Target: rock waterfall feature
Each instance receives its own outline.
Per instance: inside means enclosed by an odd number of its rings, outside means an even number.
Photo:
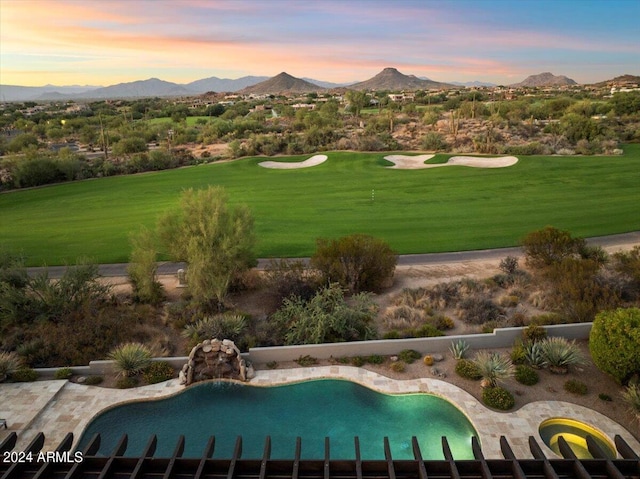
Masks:
[[[188,386],[192,383],[214,379],[234,379],[243,381],[247,381],[247,367],[244,359],[242,359],[240,351],[231,340],[225,339],[221,341],[217,339],[205,340],[194,347],[189,354],[188,362],[184,365],[179,375],[180,383]]]

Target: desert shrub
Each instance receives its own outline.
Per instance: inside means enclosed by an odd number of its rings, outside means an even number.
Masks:
[[[427,366],[431,366],[434,364],[434,360],[433,356],[429,355],[425,355],[423,359],[423,363]]]
[[[317,292],[312,299],[307,302],[299,298],[290,298],[285,300],[282,307],[270,317],[270,322],[278,329],[278,333],[284,340],[285,344],[312,344],[375,339],[377,333],[373,323],[373,317],[378,308],[368,293],[359,293],[346,302],[342,288],[338,284],[334,283]]]
[[[450,317],[440,314],[430,317],[429,322],[439,330],[442,331],[453,329],[455,325],[454,321]]]
[[[406,349],[408,350],[402,350],[398,355],[399,360],[404,362],[408,364],[411,364],[422,357],[422,355],[418,352],[414,350]]]
[[[563,259],[576,256],[586,242],[581,238],[573,238],[570,233],[550,226],[544,228],[527,234],[522,241],[522,246],[526,257],[526,261],[529,266],[537,269],[546,267],[556,263],[560,263]]]
[[[358,367],[362,367],[365,363],[366,365],[366,360],[364,357],[360,356],[354,356],[356,357],[352,357],[350,362],[351,362],[352,365]]]
[[[482,399],[484,404],[495,409],[502,410],[508,410],[514,407],[515,403],[515,399],[512,393],[501,387],[490,387],[488,388],[484,388],[482,392]]]
[[[437,337],[444,336],[444,333],[431,324],[427,323],[411,331],[413,337]]]
[[[396,330],[392,330],[383,334],[383,339],[400,339],[401,337],[400,333]]]
[[[580,364],[584,363],[584,359],[575,341],[570,342],[562,337],[549,337],[539,342],[545,365],[553,372],[565,373],[571,365]]]
[[[622,398],[628,406],[629,410],[636,418],[640,423],[640,384],[634,384],[626,387],[622,394]]]
[[[114,369],[120,376],[129,377],[133,376],[141,372],[148,367],[151,361],[152,354],[148,347],[140,343],[126,343],[117,347],[111,351],[108,357],[114,361]]]
[[[501,296],[498,302],[501,307],[514,307],[518,305],[519,301],[519,300],[518,296],[512,295],[503,295],[505,296]]]
[[[596,316],[589,337],[589,349],[594,363],[599,369],[612,376],[620,383],[624,384],[635,374],[640,373],[640,355],[639,351],[640,339],[640,308],[622,308],[612,311],[603,311]]]
[[[460,283],[455,281],[445,282],[436,284],[427,291],[427,294],[432,304],[436,305],[441,308],[452,306],[457,302],[460,294]]]
[[[498,320],[503,316],[503,310],[500,308],[488,298],[474,295],[466,298],[459,302],[460,312],[460,319],[469,324],[475,324],[477,325]]]
[[[455,372],[460,376],[466,379],[475,380],[481,380],[482,376],[476,365],[473,361],[465,359],[461,359],[457,361],[455,368]]]
[[[507,275],[513,275],[517,271],[518,267],[518,258],[511,256],[507,256],[500,261],[499,265],[499,269]]]
[[[6,352],[0,351],[0,382],[10,375],[14,372],[22,368],[23,364],[22,359],[14,352]]]
[[[539,381],[539,376],[537,372],[532,367],[522,364],[516,366],[515,373],[515,380],[524,385],[529,385],[529,386],[537,384]]]
[[[175,373],[174,368],[168,362],[164,361],[154,361],[144,370],[143,375],[144,380],[149,384],[154,384],[166,381],[173,378]]]
[[[545,276],[551,286],[549,296],[552,307],[574,322],[581,322],[592,321],[599,311],[616,307],[620,302],[618,291],[605,281],[599,272],[601,265],[591,260],[571,258],[565,258],[561,262],[554,264],[546,269]]]
[[[525,313],[521,311],[515,311],[510,317],[508,320],[511,325],[515,327],[521,327],[528,323],[528,319]]]
[[[526,342],[537,342],[547,338],[547,332],[545,328],[536,324],[532,324],[522,331],[523,339]]]
[[[531,317],[530,324],[532,325],[539,326],[559,324],[562,324],[566,322],[562,315],[555,313],[544,313]]]
[[[64,367],[57,370],[54,374],[54,379],[69,379],[73,374],[72,369],[68,367]]]
[[[93,375],[87,377],[84,383],[86,385],[97,385],[102,383],[103,381],[103,377],[98,375]]]
[[[514,367],[509,358],[500,354],[483,351],[479,351],[476,355],[473,361],[484,382],[490,387],[496,387],[498,382],[514,375]]]
[[[587,394],[588,389],[587,385],[583,382],[575,379],[569,379],[564,384],[564,389],[568,392],[578,395],[583,395]]]
[[[127,389],[132,388],[137,386],[138,382],[138,378],[129,376],[122,376],[117,379],[116,383],[116,387],[119,389]]]
[[[445,142],[440,134],[434,131],[428,131],[422,139],[422,149],[429,151],[439,151],[443,150],[447,148],[447,143]]]
[[[266,363],[267,368],[271,369],[273,370],[278,368],[278,364],[277,361],[270,361]]]
[[[509,287],[513,284],[514,278],[512,275],[504,274],[497,274],[493,276],[492,275],[491,279],[495,285],[501,288],[505,288],[505,289]]]
[[[398,306],[407,306],[425,311],[426,314],[431,314],[433,309],[428,291],[424,288],[405,288],[394,298],[393,305]]]
[[[295,362],[299,365],[303,367],[311,366],[317,364],[317,361],[318,362],[316,358],[309,355],[303,355],[305,356],[300,356]]]
[[[459,339],[459,340],[451,342],[449,349],[455,359],[458,360],[463,359],[469,347],[468,343],[463,339]]]
[[[500,320],[492,320],[485,323],[483,323],[480,327],[480,331],[485,334],[492,333],[496,329],[503,327],[505,327],[505,322]]]
[[[378,355],[371,355],[366,358],[366,362],[370,364],[383,364],[385,360],[384,356]]]
[[[522,342],[518,341],[514,345],[510,353],[510,358],[513,364],[518,365],[524,364],[526,361],[526,351],[524,346]]]
[[[9,376],[12,382],[31,382],[36,381],[38,377],[38,373],[34,369],[28,368],[21,368],[12,372]]]
[[[605,393],[599,393],[598,395],[599,399],[606,402],[610,402],[613,400],[611,396]]]
[[[309,300],[319,288],[319,280],[318,276],[308,269],[302,260],[281,259],[279,260],[271,260],[265,270],[265,278],[269,290],[274,296],[279,308],[285,299],[293,296],[302,298],[304,300]]]
[[[387,328],[394,329],[416,328],[425,318],[425,311],[405,304],[388,307],[383,316],[383,323]]]
[[[310,261],[310,265],[321,272],[326,281],[338,283],[353,293],[364,291],[377,292],[388,285],[393,275],[397,261],[397,255],[385,241],[364,234],[355,234],[335,240],[318,239],[316,251]]]
[[[629,288],[633,297],[640,293],[640,245],[636,245],[632,250],[624,252],[618,252],[613,255],[613,268],[629,282]]]
[[[400,373],[404,372],[406,369],[406,363],[402,361],[396,361],[391,363],[390,368],[392,371]]]

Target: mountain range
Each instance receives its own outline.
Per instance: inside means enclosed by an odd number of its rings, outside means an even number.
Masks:
[[[194,96],[208,92],[233,92],[269,94],[317,92],[327,89],[344,88],[360,90],[389,90],[444,89],[462,86],[496,86],[480,82],[461,83],[457,82],[444,83],[413,75],[406,75],[389,66],[370,79],[361,82],[342,84],[326,82],[307,78],[297,78],[283,72],[274,77],[258,76],[247,76],[236,79],[223,79],[216,77],[211,77],[184,84],[169,82],[154,78],[102,87],[86,85],[60,86],[48,85],[40,87],[31,87],[8,85],[0,85],[0,101],[49,101],[120,98],[163,97]],[[510,86],[517,87],[524,86],[533,87],[569,85],[576,85],[575,81],[565,76],[558,76],[547,72],[536,75],[531,75],[521,82]],[[629,75],[623,77],[637,78]]]

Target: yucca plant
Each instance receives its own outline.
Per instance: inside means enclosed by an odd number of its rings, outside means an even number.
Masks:
[[[562,337],[549,337],[539,342],[542,352],[544,358],[544,362],[551,372],[558,374],[565,374],[568,370],[569,366],[584,363],[584,359],[575,341],[570,342]]]
[[[218,314],[211,316],[207,316],[185,327],[182,332],[182,336],[188,339],[194,345],[205,339],[230,339],[235,341],[240,337],[247,327],[246,319],[243,315],[235,314]]]
[[[495,353],[482,351],[477,353],[473,361],[482,377],[482,387],[496,387],[499,381],[510,377],[514,375],[515,369],[511,361],[508,357]]]
[[[0,382],[4,381],[10,374],[22,368],[23,367],[23,363],[20,357],[14,352],[0,352]]]
[[[120,345],[114,349],[109,353],[108,357],[115,362],[114,368],[120,377],[130,377],[140,373],[150,365],[152,354],[149,348],[143,344],[131,342]]]
[[[452,341],[449,349],[455,359],[458,360],[463,359],[466,353],[469,348],[469,346],[464,339],[461,339],[457,341]]]
[[[638,422],[640,422],[640,384],[634,384],[627,386],[622,394],[623,399],[627,404],[631,413],[634,414]]]
[[[539,342],[528,342],[523,345],[525,353],[525,360],[527,364],[534,368],[538,369],[542,369],[546,364],[541,345]]]

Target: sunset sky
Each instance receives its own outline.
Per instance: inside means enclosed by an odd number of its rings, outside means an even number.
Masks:
[[[580,83],[593,83],[627,73],[640,75],[640,0],[425,0],[421,1],[245,0],[0,0],[0,84],[33,86],[54,85],[108,85],[154,77],[182,84],[207,77],[238,78],[247,75],[273,76],[284,70],[294,76],[336,82],[364,81],[390,65],[403,72],[442,81],[486,81],[504,85],[520,81],[529,75],[547,71],[568,76]]]

